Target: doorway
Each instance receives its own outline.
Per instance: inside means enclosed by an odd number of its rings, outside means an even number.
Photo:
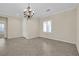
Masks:
[[[7,31],[7,26],[8,28],[7,23],[7,18],[5,17],[0,17],[0,38],[7,38],[7,34],[8,36]]]

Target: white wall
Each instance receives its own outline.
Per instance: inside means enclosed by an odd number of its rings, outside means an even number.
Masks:
[[[8,38],[14,38],[21,37],[25,37],[29,39],[30,38],[34,38],[39,36],[39,22],[38,18],[34,18],[34,16],[31,20],[27,21],[27,19],[22,19],[19,17],[8,16],[7,19],[8,17],[8,24],[7,28],[8,26],[7,30],[8,34]],[[6,25],[7,25],[7,24],[6,23]]]
[[[8,17],[8,38],[13,38],[22,37],[22,19],[18,17]]]
[[[38,18],[33,17],[32,19],[27,21],[26,17],[24,20],[23,18],[23,36],[28,39],[38,37],[39,35],[39,22]]]
[[[78,5],[77,12],[77,19],[76,24],[77,22],[76,26],[77,24],[77,29],[76,34],[77,32],[77,38],[76,42],[78,53],[79,51],[79,7]]]
[[[41,17],[40,24],[40,36],[43,37],[56,40],[67,42],[71,43],[75,43],[76,39],[76,9],[71,9],[73,10],[70,10],[63,12],[53,15],[46,17],[42,18],[44,17]],[[45,20],[51,20],[52,22],[52,32],[50,33],[45,33],[44,34],[42,25]]]

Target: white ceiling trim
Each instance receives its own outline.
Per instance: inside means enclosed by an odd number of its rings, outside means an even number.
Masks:
[[[44,15],[42,17],[46,17],[54,15],[65,12],[72,10],[77,8],[78,7],[74,7],[66,9],[59,11],[53,13],[52,11],[50,14]],[[42,16],[38,16],[40,17]]]

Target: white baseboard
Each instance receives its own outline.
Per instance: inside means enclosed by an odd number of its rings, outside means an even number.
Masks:
[[[12,38],[6,38],[8,39],[12,39],[21,38],[25,38],[23,37],[14,37]]]
[[[74,44],[76,43],[72,42],[61,40],[57,38],[52,38],[40,36],[41,37],[50,39],[60,41],[68,43]]]

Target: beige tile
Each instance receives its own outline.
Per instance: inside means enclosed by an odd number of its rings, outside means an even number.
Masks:
[[[77,56],[78,54],[76,47],[74,44],[67,43],[59,41],[51,40],[52,39],[40,38],[41,37],[37,38],[29,39],[30,40],[22,38],[10,39],[7,40],[1,39],[0,40],[1,43],[0,44],[1,48],[0,46],[0,55],[7,56]]]

